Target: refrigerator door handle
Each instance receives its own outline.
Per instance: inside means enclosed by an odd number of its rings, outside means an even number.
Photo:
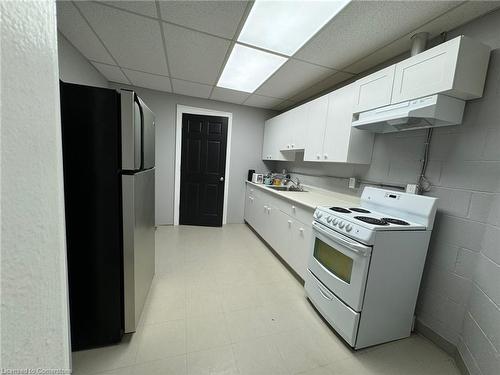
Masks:
[[[140,103],[136,100],[136,96],[134,92],[129,90],[120,90],[121,114],[121,140],[122,162],[122,170],[140,170],[142,162],[142,109]]]
[[[140,98],[138,98],[139,104],[141,109],[142,131],[142,158],[141,169],[149,169],[155,167],[155,118],[154,114]]]

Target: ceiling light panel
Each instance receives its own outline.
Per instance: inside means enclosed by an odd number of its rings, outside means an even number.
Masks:
[[[278,1],[256,0],[242,29],[238,41],[272,51],[291,56],[330,20],[346,6],[352,0],[304,1]]]
[[[226,64],[219,80],[216,86],[252,93],[282,65],[289,59],[239,44],[235,44]]]

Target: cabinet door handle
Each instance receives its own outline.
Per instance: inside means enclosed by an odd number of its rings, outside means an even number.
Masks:
[[[318,154],[316,155],[317,159],[320,159],[321,158],[320,154]]]
[[[292,206],[292,210],[295,211],[296,209],[296,208],[293,204]]]
[[[291,226],[292,222],[291,220],[286,221],[288,222],[289,226]]]
[[[324,158],[327,159],[328,159],[328,155],[326,154],[324,154]]]
[[[304,228],[299,228],[299,231],[302,235],[304,231]]]

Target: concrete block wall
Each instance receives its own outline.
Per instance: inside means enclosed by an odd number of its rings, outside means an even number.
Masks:
[[[462,33],[493,47],[484,95],[481,99],[468,102],[462,125],[435,129],[432,141],[427,176],[433,185],[428,195],[439,198],[439,208],[429,250],[417,307],[417,320],[457,347],[471,375],[497,375],[500,370],[500,11],[496,11],[449,33],[449,39]],[[425,130],[376,135],[371,166],[335,165],[299,162],[277,162],[271,167],[277,170],[284,168],[295,172],[305,183],[337,190],[347,188],[346,177],[356,176],[362,179],[392,184],[415,183],[418,177],[424,148]]]

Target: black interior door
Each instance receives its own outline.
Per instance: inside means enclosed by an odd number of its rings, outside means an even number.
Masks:
[[[222,226],[225,178],[227,132],[228,122],[227,118],[214,116],[183,114],[182,125],[181,177],[180,196],[180,214],[179,221],[181,225]]]

